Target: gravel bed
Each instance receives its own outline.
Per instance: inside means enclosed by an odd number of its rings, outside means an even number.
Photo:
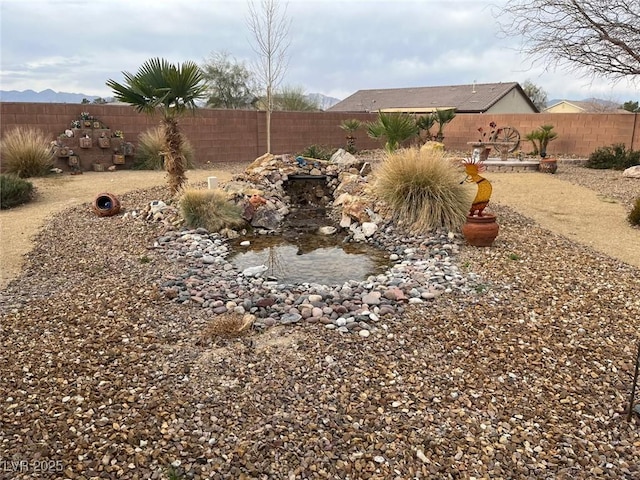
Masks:
[[[166,479],[171,468],[183,478],[275,479],[546,478],[640,478],[640,432],[638,418],[626,420],[640,321],[640,271],[545,230],[503,205],[492,207],[500,217],[500,235],[491,249],[462,246],[452,259],[461,271],[477,278],[473,289],[453,289],[423,304],[407,304],[401,313],[383,316],[368,336],[340,334],[319,324],[278,325],[237,338],[211,337],[212,314],[198,305],[176,303],[162,293],[165,275],[181,275],[181,267],[152,245],[168,231],[162,225],[116,217],[97,218],[85,203],[55,216],[39,236],[22,275],[0,293],[2,348],[0,358],[0,478],[15,479]],[[623,200],[610,173],[563,166],[559,173],[563,178]],[[122,203],[138,209],[165,191],[161,188],[122,195]]]

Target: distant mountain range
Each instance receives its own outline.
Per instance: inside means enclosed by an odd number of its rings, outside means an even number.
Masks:
[[[89,95],[81,93],[56,92],[50,89],[37,92],[32,90],[18,91],[14,90],[8,91],[0,90],[0,101],[7,102],[51,103],[75,103],[80,104],[85,99],[91,102],[101,97],[93,95]],[[312,93],[305,96],[311,101],[317,104],[324,111],[342,100],[317,93]],[[112,101],[112,98],[104,98],[108,102]]]
[[[18,91],[14,90],[8,91],[0,90],[0,101],[7,102],[21,102],[44,103],[81,103],[85,98],[91,102],[101,97],[92,95],[88,95],[81,93],[56,92],[50,89],[39,92],[32,90]]]

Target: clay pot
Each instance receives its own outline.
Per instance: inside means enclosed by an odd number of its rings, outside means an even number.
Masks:
[[[497,224],[495,215],[489,214],[485,214],[482,216],[475,216],[467,215],[467,221],[462,227],[462,232],[468,244],[472,246],[482,247],[491,246],[498,234],[499,229],[499,225]]]
[[[539,171],[545,173],[549,173],[554,174],[557,170],[557,163],[556,159],[546,158],[540,160],[539,167]]]
[[[116,215],[120,210],[120,202],[116,196],[112,194],[108,193],[102,193],[97,195],[93,203],[93,209],[96,215],[103,217],[106,217]]]

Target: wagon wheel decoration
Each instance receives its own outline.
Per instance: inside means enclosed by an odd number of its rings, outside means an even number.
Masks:
[[[514,152],[518,148],[520,140],[520,135],[518,131],[514,128],[510,127],[504,127],[496,132],[494,136],[490,141],[504,143],[504,145],[495,145],[495,149],[501,154],[505,154]]]

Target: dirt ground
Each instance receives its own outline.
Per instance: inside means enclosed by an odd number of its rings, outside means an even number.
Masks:
[[[640,267],[640,230],[631,228],[626,220],[626,212],[623,206],[608,199],[587,188],[581,187],[551,176],[526,173],[487,173],[486,177],[494,184],[492,202],[507,205],[546,228],[629,264]],[[97,194],[104,192],[120,195],[132,190],[165,184],[166,180],[164,172],[127,170],[105,173],[88,172],[78,176],[65,175],[32,180],[38,191],[36,200],[26,205],[0,213],[0,240],[1,252],[0,289],[20,272],[23,264],[23,257],[33,246],[32,239],[51,215],[75,204],[93,201]],[[189,183],[203,182],[211,175],[222,181],[230,180],[232,173],[226,170],[192,170],[187,173]]]
[[[556,176],[527,173],[493,173],[484,174],[493,184],[492,202],[508,205],[519,213],[530,218],[543,227],[619,260],[640,268],[640,229],[631,227],[627,220],[628,212],[622,204],[590,189],[564,181]]]

